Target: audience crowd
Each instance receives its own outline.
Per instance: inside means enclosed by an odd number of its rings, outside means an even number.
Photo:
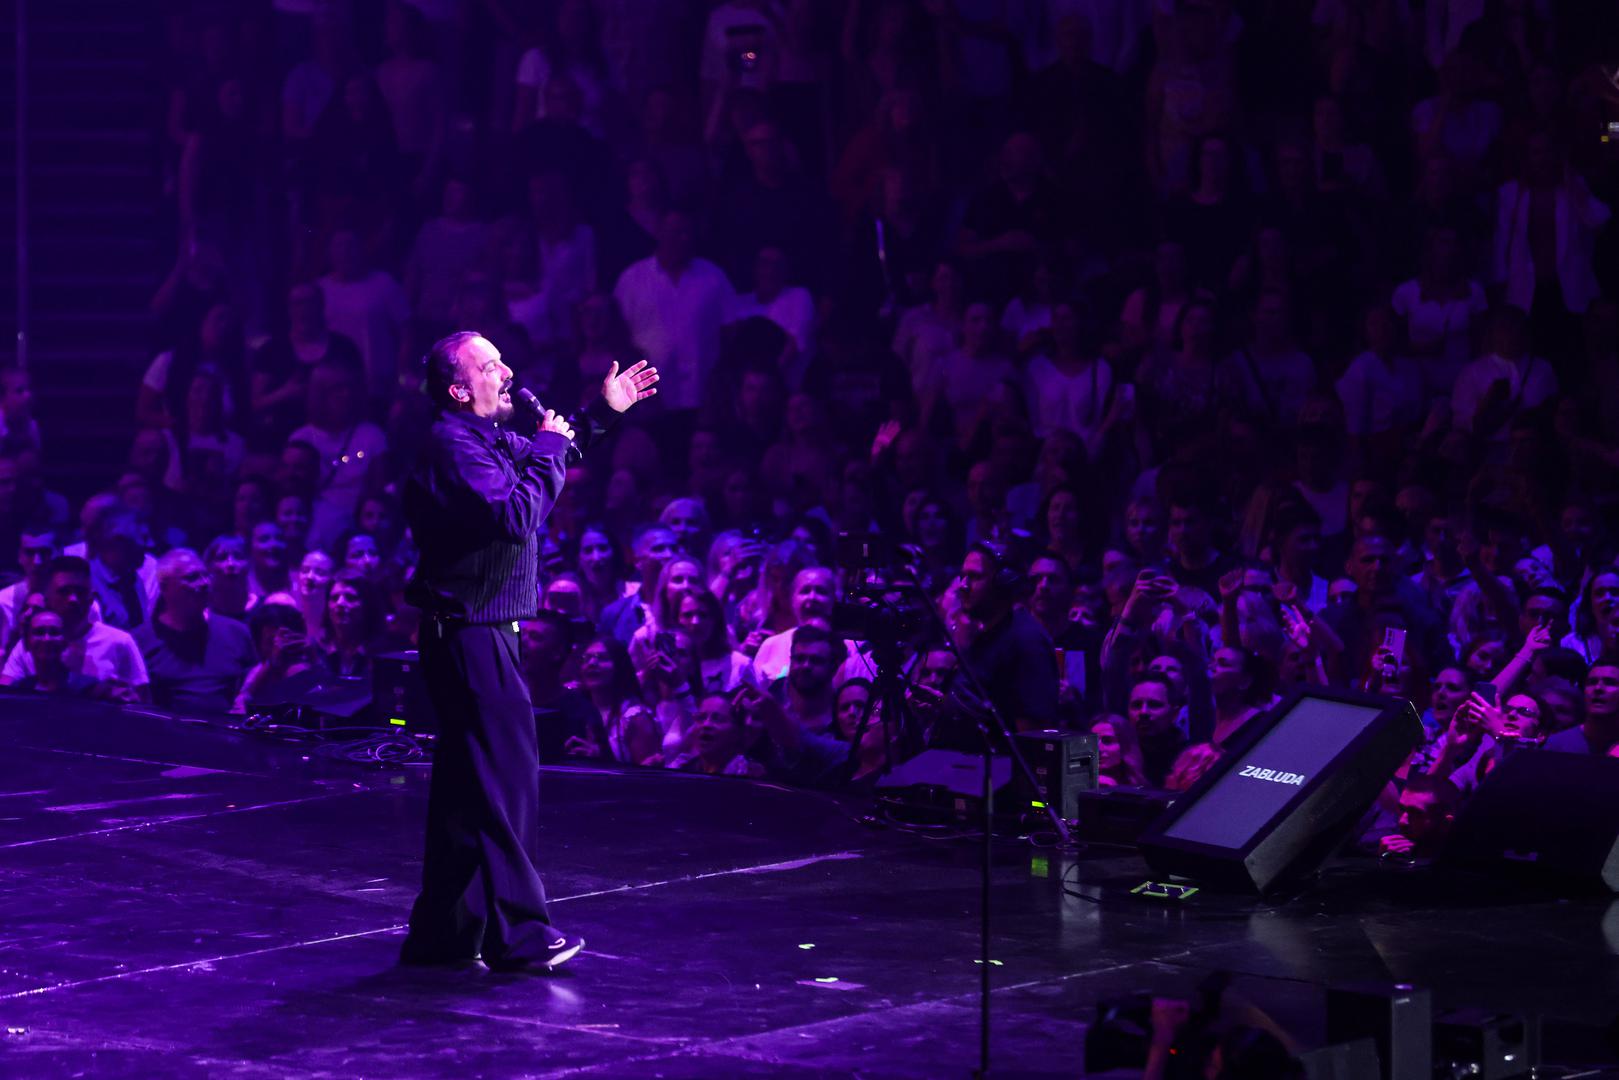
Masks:
[[[1619,258],[1614,258],[1619,98],[1596,51],[1612,13],[1542,0],[1021,0],[552,0],[441,0],[203,5],[171,2],[163,160],[180,255],[152,300],[154,335],[127,462],[76,513],[40,479],[70,451],[33,423],[27,373],[0,372],[0,557],[15,579],[0,595],[1,682],[16,690],[152,702],[184,712],[258,712],[304,670],[364,677],[377,654],[411,647],[417,620],[402,598],[414,553],[395,498],[430,416],[419,357],[445,331],[477,329],[547,405],[573,408],[595,393],[611,364],[646,357],[661,371],[660,393],[575,466],[545,526],[541,612],[521,633],[524,660],[546,755],[862,789],[923,745],[972,747],[986,698],[1014,728],[1094,731],[1105,784],[1185,789],[1292,683],[1331,684],[1410,698],[1427,736],[1387,798],[1388,853],[1430,852],[1463,797],[1516,752],[1619,753]],[[937,605],[953,641],[906,638],[904,702],[881,699],[875,653],[845,609],[860,575],[840,556],[851,547],[887,552]]]

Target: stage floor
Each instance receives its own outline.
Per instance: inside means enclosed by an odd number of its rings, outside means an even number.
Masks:
[[[549,768],[542,779],[547,880],[558,922],[588,938],[587,951],[552,978],[395,968],[404,917],[415,891],[428,770],[331,762],[302,748],[183,719],[0,696],[0,1075],[481,1077],[964,1077],[977,1061],[977,846],[861,825],[862,804],[735,779]],[[1277,905],[1205,894],[1178,912],[1131,899],[1123,888],[1146,876],[1142,862],[1115,849],[1069,857],[1008,842],[999,849],[995,876],[994,1061],[1002,1076],[1079,1076],[1084,1031],[1096,999],[1137,989],[1186,994],[1209,969],[1233,970],[1245,994],[1300,1030],[1314,1023],[1322,982],[1409,982],[1433,987],[1439,1005],[1540,1012],[1577,1034],[1612,1022],[1619,1007],[1619,901],[1512,897],[1489,885],[1459,888],[1346,861],[1309,892]],[[1568,1036],[1569,1060],[1591,1060],[1589,1038]],[[1062,874],[1090,900],[1064,895]]]

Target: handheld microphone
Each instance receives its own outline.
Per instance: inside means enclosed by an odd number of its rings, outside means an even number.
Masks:
[[[527,408],[532,411],[537,421],[543,421],[546,410],[535,394],[527,388],[515,388],[512,392],[513,396]],[[570,465],[582,459],[582,452],[570,436],[569,441],[569,448],[565,456],[566,463]]]

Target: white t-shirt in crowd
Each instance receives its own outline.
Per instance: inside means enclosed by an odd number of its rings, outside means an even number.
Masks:
[[[64,652],[64,661],[68,669],[100,682],[117,680],[132,688],[144,687],[149,681],[144,659],[132,635],[100,621],[92,621],[82,636],[68,643]],[[20,641],[10,652],[0,673],[0,679],[8,685],[35,674],[32,658]]]
[[[1369,350],[1356,357],[1334,385],[1344,410],[1347,430],[1352,435],[1363,436],[1385,432],[1391,429],[1422,422],[1425,399],[1421,372],[1417,363],[1409,357],[1397,356],[1384,358]]]
[[[1459,429],[1472,431],[1480,407],[1494,382],[1501,380],[1508,384],[1509,400],[1515,402],[1513,414],[1522,409],[1532,409],[1544,403],[1557,393],[1557,378],[1549,363],[1543,358],[1527,356],[1515,361],[1493,354],[1486,354],[1467,364],[1458,375],[1452,395],[1452,420]],[[1502,439],[1507,436],[1511,416],[1492,433],[1492,438]]]
[[[346,335],[356,344],[364,361],[370,393],[381,395],[391,392],[397,382],[399,350],[405,325],[410,317],[408,300],[400,283],[386,272],[372,271],[358,281],[343,281],[329,274],[319,280],[325,300],[326,319],[330,330]]]
[[[1003,357],[976,357],[954,350],[941,358],[936,368],[934,384],[924,389],[924,398],[936,394],[949,404],[955,422],[957,438],[964,439],[971,434],[985,408],[1001,394],[1011,392],[1017,381],[1017,370],[1010,360]]]
[[[776,680],[786,677],[790,668],[792,644],[796,632],[796,628],[770,636],[762,643],[752,662],[752,684],[765,690]],[[871,662],[854,641],[845,640],[846,657],[834,679],[839,684],[848,678],[859,677],[875,680],[876,674]]]
[[[696,409],[719,354],[721,328],[735,296],[729,280],[719,266],[697,257],[676,278],[669,275],[653,256],[630,265],[620,276],[613,291],[635,346],[660,370],[659,397],[669,410]]]
[[[764,317],[777,325],[794,340],[801,361],[806,361],[813,355],[814,341],[815,303],[808,290],[800,286],[789,286],[767,303],[762,303],[754,292],[739,295],[734,299],[727,322],[734,322],[753,317]]]
[[[961,326],[960,319],[942,315],[930,304],[923,304],[904,311],[897,325],[891,349],[905,365],[911,376],[913,389],[919,396],[935,376],[940,359],[954,348]]]
[[[1443,300],[1423,297],[1419,280],[1411,279],[1398,286],[1391,297],[1391,307],[1406,321],[1409,341],[1420,352],[1426,352],[1436,344],[1442,343],[1437,355],[1422,361],[1427,396],[1432,397],[1448,393],[1460,369],[1469,359],[1471,348],[1470,328],[1473,320],[1484,313],[1488,307],[1483,288],[1476,282],[1468,282],[1466,297]]]
[[[564,72],[579,88],[581,100],[580,124],[587,130],[599,137],[605,134],[603,119],[610,88],[598,72],[585,65],[571,63],[564,68]],[[534,120],[545,119],[546,86],[553,72],[553,66],[539,48],[531,48],[524,53],[519,61],[515,78],[517,85],[535,90]]]
[[[1089,449],[1104,416],[1113,383],[1113,373],[1107,361],[1099,358],[1075,374],[1065,374],[1045,355],[1036,355],[1029,360],[1026,373],[1029,410],[1037,437],[1044,439],[1059,428],[1081,435]]]
[[[386,436],[378,426],[368,421],[361,421],[352,428],[336,432],[328,432],[313,425],[305,425],[289,435],[289,441],[305,441],[314,446],[320,454],[317,495],[312,506],[309,546],[328,551],[345,530],[351,528],[371,463],[381,459],[388,449]]]

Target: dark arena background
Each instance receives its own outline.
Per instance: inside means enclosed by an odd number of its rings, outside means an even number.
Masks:
[[[1619,146],[1619,16],[1613,4],[1506,0],[12,0],[0,8],[7,250],[0,277],[0,1075],[8,1077],[1144,1077],[1153,1080],[1418,1080],[1619,1077]],[[424,518],[409,496],[436,427],[427,351],[454,330],[476,331],[490,398],[524,389],[573,422],[583,449],[545,495],[537,586],[493,632],[516,644],[504,703],[533,709],[539,834],[530,845],[558,922],[587,943],[565,968],[511,971],[494,959],[402,964],[436,751],[466,727],[421,665],[448,623],[421,615],[434,545],[479,526],[471,514]],[[585,440],[606,377],[647,359],[658,391]],[[523,404],[489,436],[508,453],[541,424]]]

